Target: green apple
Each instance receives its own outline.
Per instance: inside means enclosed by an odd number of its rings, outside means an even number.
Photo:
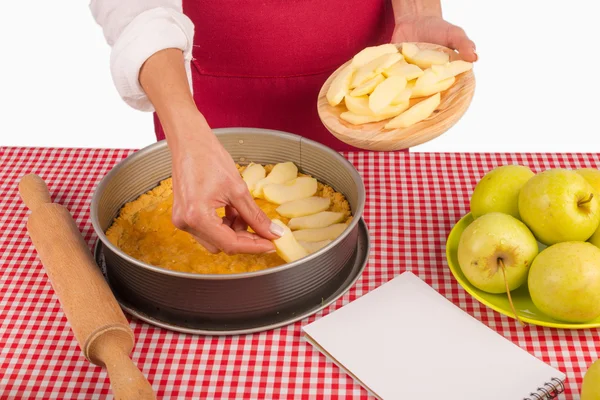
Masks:
[[[531,178],[535,175],[529,167],[518,165],[505,165],[493,169],[484,175],[481,180],[477,183],[472,194],[470,202],[470,209],[474,219],[490,212],[501,212],[520,219],[518,208],[518,195],[523,185]]]
[[[591,184],[594,189],[594,192],[600,196],[600,170],[593,168],[583,168],[575,171],[582,176]],[[588,241],[593,244],[600,248],[600,226],[595,232],[589,239]]]
[[[479,289],[489,293],[505,293],[507,284],[509,290],[513,290],[525,283],[531,263],[538,253],[538,245],[534,236],[524,223],[507,214],[492,212],[484,215],[474,221],[465,229],[460,238],[458,248],[458,259],[461,269],[470,283]],[[502,265],[506,272],[506,283],[503,277]]]
[[[519,212],[522,220],[532,231],[538,240],[547,245],[570,241],[587,241],[600,225],[600,196],[596,195],[592,185],[578,173],[572,170],[562,169],[551,169],[539,173],[526,182],[519,194],[518,202]]]
[[[477,288],[488,293],[507,293],[512,308],[516,318],[518,318],[510,296],[510,291],[518,288],[526,282],[530,267],[538,252],[538,245],[534,236],[525,224],[510,215],[496,212],[486,214],[475,220],[464,230],[460,238],[458,248],[458,259],[460,267],[468,281]]]
[[[600,248],[600,228],[596,230],[596,231],[588,240],[588,242],[594,245],[599,248]]]
[[[575,323],[584,323],[600,317],[600,250],[588,242],[564,242],[552,245],[540,252],[531,265],[528,280],[528,285],[531,298],[533,302],[539,310],[551,317],[558,320]]]
[[[600,400],[600,360],[597,360],[590,366],[584,376],[581,391],[581,400]]]
[[[575,171],[589,182],[597,193],[600,193],[600,170],[593,168],[582,168]]]

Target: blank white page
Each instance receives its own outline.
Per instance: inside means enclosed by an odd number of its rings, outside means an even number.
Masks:
[[[473,400],[521,400],[554,377],[564,381],[564,374],[544,363],[460,309],[412,273],[405,272],[359,299],[304,327],[307,340],[377,397],[386,400],[436,400],[440,399]]]

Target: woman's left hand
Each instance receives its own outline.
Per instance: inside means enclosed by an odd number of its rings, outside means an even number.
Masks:
[[[474,42],[470,40],[463,29],[447,22],[443,18],[434,16],[426,16],[422,17],[404,17],[397,20],[392,38],[392,43],[411,42],[422,42],[438,44],[449,48],[458,51],[462,59],[469,62],[475,62],[478,58]]]

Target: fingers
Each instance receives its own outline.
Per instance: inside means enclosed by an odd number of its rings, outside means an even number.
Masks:
[[[237,211],[243,220],[258,234],[264,238],[272,240],[276,239],[284,233],[282,228],[272,222],[256,203],[250,194],[245,184],[242,191],[241,188],[231,200],[232,205]]]
[[[275,249],[272,242],[257,235],[246,231],[240,231],[236,232],[229,227],[221,223],[216,229],[210,229],[211,241],[222,251],[229,255],[242,253],[247,254],[258,254],[271,252]]]
[[[248,225],[239,214],[236,209],[230,206],[226,206],[225,209],[226,216],[223,221],[235,231],[238,232],[247,231]]]
[[[193,234],[192,235],[196,241],[202,245],[209,253],[216,254],[220,252],[220,251],[217,247],[197,236]]]
[[[478,56],[476,52],[476,47],[474,42],[470,40],[462,28],[452,25],[448,32],[448,42],[450,47],[458,52],[463,60],[469,62],[474,62],[478,60]]]
[[[240,221],[240,216],[236,215],[237,211],[231,208],[226,214],[225,220],[218,217],[215,211],[199,207],[188,209],[182,218],[181,213],[176,213],[174,206],[173,221],[176,227],[189,233],[209,252],[214,254],[222,251],[228,254],[236,254],[240,253],[253,254],[267,253],[274,250],[274,246],[271,241],[246,231],[245,223]],[[231,227],[224,222],[231,222]],[[230,217],[234,221],[229,221]],[[240,229],[236,232],[234,229]]]

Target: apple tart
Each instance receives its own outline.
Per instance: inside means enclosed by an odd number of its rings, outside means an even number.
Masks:
[[[251,164],[247,166],[236,166],[258,205],[272,221],[284,227],[286,234],[274,241],[277,253],[265,254],[244,254],[228,255],[224,253],[211,254],[188,233],[178,229],[172,223],[173,188],[171,178],[161,181],[158,186],[123,206],[118,215],[105,234],[111,243],[130,256],[151,265],[178,271],[203,274],[230,274],[262,270],[297,260],[324,247],[343,232],[352,218],[349,203],[341,193],[309,176],[298,172],[297,166],[290,162],[271,165]],[[225,215],[224,208],[215,210],[221,218]]]

